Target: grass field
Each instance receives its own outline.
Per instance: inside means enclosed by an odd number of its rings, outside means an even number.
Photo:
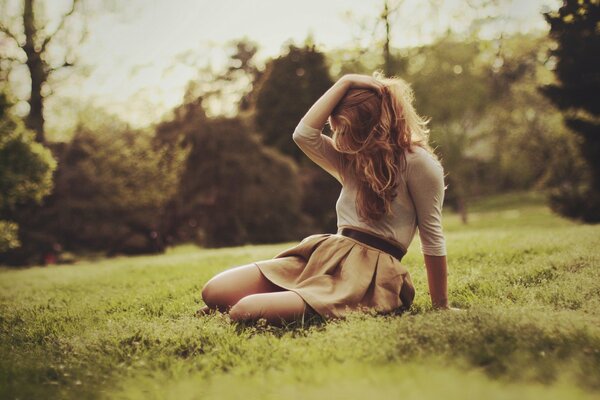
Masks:
[[[473,206],[468,226],[460,225],[457,215],[445,214],[444,222],[448,250],[450,303],[465,310],[459,313],[432,311],[417,237],[403,261],[409,268],[418,292],[412,311],[398,317],[353,313],[346,320],[286,329],[266,326],[235,325],[223,313],[196,319],[193,312],[202,305],[200,291],[204,283],[218,271],[273,256],[294,243],[213,249],[179,246],[160,256],[123,257],[78,263],[74,265],[18,270],[0,269],[0,398],[123,398],[316,399],[474,399],[599,399],[600,393],[600,227],[571,222],[553,215],[537,194],[514,194],[480,200]]]

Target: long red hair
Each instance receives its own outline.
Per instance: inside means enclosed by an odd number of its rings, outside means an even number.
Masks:
[[[369,220],[377,220],[386,214],[391,213],[391,203],[397,194],[398,176],[402,168],[406,168],[405,150],[412,152],[411,145],[422,146],[438,159],[428,142],[429,138],[428,120],[418,115],[413,106],[414,94],[409,84],[399,77],[384,77],[382,73],[376,72],[372,75],[384,85],[384,92],[382,96],[370,89],[350,89],[336,106],[328,120],[333,132],[334,147],[344,154],[345,168],[357,177],[358,187],[356,205],[360,217]]]

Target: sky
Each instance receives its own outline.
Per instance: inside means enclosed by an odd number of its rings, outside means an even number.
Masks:
[[[171,109],[181,103],[186,84],[197,75],[197,70],[192,66],[210,64],[216,69],[223,65],[228,53],[227,42],[244,37],[259,43],[258,58],[262,60],[279,55],[285,42],[303,43],[308,34],[312,35],[317,45],[322,51],[355,43],[357,35],[362,37],[362,45],[367,45],[372,36],[361,31],[359,21],[369,21],[371,27],[382,7],[383,0],[130,0],[126,2],[113,1],[112,11],[88,12],[88,36],[78,50],[79,64],[87,66],[89,71],[86,77],[67,73],[62,77],[49,105],[56,115],[65,115],[59,111],[64,99],[70,98],[76,102],[88,102],[106,109],[135,126],[144,126],[160,120]],[[415,0],[404,0],[402,8],[396,13],[392,33],[392,47],[404,47],[426,43],[448,28],[458,31],[466,29],[473,18],[481,15],[478,7],[465,7],[465,3],[477,4],[478,0],[430,0],[436,4],[433,8],[423,6],[426,2]],[[499,0],[498,18],[481,33],[492,37],[501,31],[508,32],[548,29],[540,11],[559,8],[559,0]],[[52,24],[69,5],[70,0],[52,0],[52,8],[47,10]]]

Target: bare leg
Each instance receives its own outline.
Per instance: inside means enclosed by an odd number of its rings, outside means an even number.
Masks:
[[[253,294],[260,293],[276,292],[285,290],[269,281],[260,271],[255,264],[249,264],[226,270],[216,275],[205,284],[202,290],[202,296],[203,300],[210,309],[217,309],[222,312],[228,311],[230,307],[246,296]]]
[[[239,321],[245,321],[249,320],[254,321],[260,318],[265,318],[269,324],[281,326],[295,321],[300,322],[304,317],[304,321],[317,314],[297,293],[285,290],[280,292],[253,294],[244,297],[233,306],[229,313],[232,320]]]

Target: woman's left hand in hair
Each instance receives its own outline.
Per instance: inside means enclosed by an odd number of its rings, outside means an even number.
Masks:
[[[357,88],[368,89],[373,90],[382,95],[385,85],[374,77],[373,76],[357,74],[346,74],[339,79],[345,81],[349,82],[349,88]]]

